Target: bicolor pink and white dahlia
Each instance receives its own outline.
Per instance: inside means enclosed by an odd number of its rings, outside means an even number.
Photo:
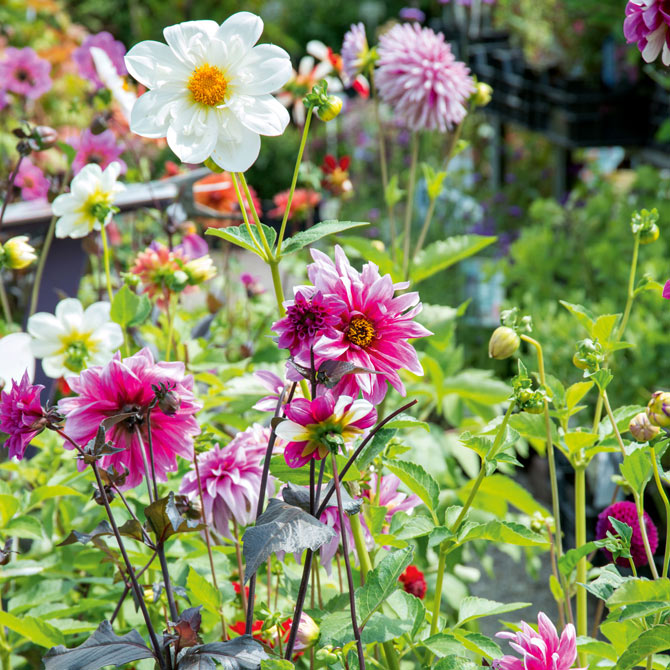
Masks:
[[[380,37],[375,82],[381,99],[390,105],[399,121],[411,130],[437,130],[445,132],[454,128],[465,118],[467,111],[465,104],[470,96],[475,92],[475,85],[465,64],[455,59],[450,46],[442,33],[436,33],[428,28],[421,28],[417,23],[396,25]]]
[[[577,658],[576,635],[573,624],[567,624],[559,639],[555,626],[545,614],[541,612],[538,615],[538,633],[522,620],[520,632],[515,633],[508,631],[499,632],[496,636],[510,641],[510,645],[521,657],[506,655],[492,663],[497,670],[571,670]],[[574,668],[574,670],[586,670],[583,668]]]
[[[45,386],[32,384],[26,371],[20,381],[14,380],[8,391],[1,391],[0,396],[0,432],[4,432],[9,436],[4,445],[8,448],[8,455],[10,459],[14,457],[18,460],[22,460],[25,450],[35,436],[41,432],[46,427],[46,416],[40,402],[40,395]]]
[[[367,39],[365,27],[363,23],[351,24],[349,31],[345,33],[341,50],[342,64],[342,72],[344,84],[348,86],[352,85],[357,76],[361,74],[369,62],[370,56],[370,50]]]
[[[670,0],[629,0],[625,9],[626,16],[623,26],[624,36],[629,44],[635,42],[645,61],[649,63],[655,61],[660,54],[664,65],[670,66]]]
[[[287,404],[285,410],[286,420],[279,423],[276,429],[277,435],[288,443],[283,451],[287,464],[293,468],[301,467],[313,459],[321,460],[329,453],[329,444],[334,440],[342,441],[346,445],[362,434],[376,423],[377,413],[373,406],[365,400],[356,400],[347,396],[336,396],[328,389],[324,394],[311,400],[298,398]]]
[[[118,473],[125,468],[129,471],[124,488],[133,488],[141,482],[145,471],[145,462],[150,462],[147,415],[148,410],[155,396],[152,386],[164,385],[178,398],[179,407],[175,412],[165,413],[159,405],[151,411],[151,421],[153,452],[156,473],[158,480],[165,481],[167,473],[177,469],[176,455],[191,461],[193,450],[193,438],[201,431],[194,414],[202,407],[193,394],[193,376],[184,374],[184,364],[180,362],[155,362],[149,349],[145,348],[133,356],[122,359],[119,353],[107,365],[90,367],[77,376],[67,378],[67,383],[76,396],[61,399],[57,407],[65,417],[64,432],[82,446],[94,438],[99,426],[104,419],[124,413],[132,413],[131,417],[117,423],[106,432],[107,440],[123,451],[103,457],[101,465],[106,468],[113,464]],[[80,461],[79,467],[83,469],[86,465]]]
[[[247,525],[254,520],[259,496],[263,466],[263,461],[270,437],[270,429],[254,423],[250,428],[237,434],[225,447],[215,446],[209,451],[199,456],[198,461],[202,486],[205,517],[223,536],[230,537],[230,522],[233,518],[239,526]],[[198,499],[199,493],[196,473],[193,469],[184,478],[179,492],[193,499]],[[268,478],[266,494],[270,497],[273,488],[272,479]]]

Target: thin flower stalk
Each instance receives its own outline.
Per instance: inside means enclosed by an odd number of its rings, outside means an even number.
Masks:
[[[113,293],[111,281],[110,260],[109,246],[105,226],[103,225],[100,232],[103,248],[103,259],[108,297],[111,304],[113,301]]]
[[[414,193],[415,189],[419,147],[419,141],[418,134],[416,131],[412,133],[411,146],[411,160],[405,212],[403,238],[403,269],[402,276],[407,279],[409,271],[409,260],[411,236],[411,229],[412,217],[414,206]]]
[[[635,234],[633,253],[630,270],[627,294],[627,300],[620,326],[617,332],[617,341],[621,340],[625,331],[630,315],[635,296],[635,278],[638,261],[641,231],[638,230]]]
[[[652,447],[651,452],[651,458],[653,469],[655,482],[665,508],[666,516],[666,540],[663,564],[662,571],[660,576],[664,578],[668,577],[668,568],[670,564],[670,504],[661,479],[657,460],[655,452]]]
[[[268,260],[265,256],[263,249],[257,240],[251,227],[247,211],[247,207],[242,197],[237,178],[235,172],[231,173],[232,182],[234,187],[245,226],[249,235],[261,257]]]
[[[586,466],[575,467],[575,547],[582,547],[586,542]],[[585,556],[576,565],[576,628],[578,636],[588,635],[588,613],[587,592],[584,585],[587,581],[587,562]],[[580,666],[584,665],[584,653],[580,651]]]
[[[247,610],[247,602],[245,590],[243,584],[244,572],[244,568],[241,551],[241,544],[239,530],[237,523],[234,517],[232,517],[233,533],[233,539],[239,575],[239,579],[242,586],[240,590],[240,594],[242,605],[242,610],[246,612]]]
[[[243,172],[238,172],[237,175],[241,183],[257,229],[267,258],[269,260],[273,258],[273,254],[266,237],[248,185]]]
[[[13,171],[10,175],[8,180],[7,187],[1,210],[0,211],[0,227],[2,226],[7,206],[12,201],[14,183],[22,163],[24,156],[20,154]]]
[[[4,318],[7,324],[12,323],[13,319],[10,305],[6,291],[4,283],[0,275],[0,302],[2,307]]]

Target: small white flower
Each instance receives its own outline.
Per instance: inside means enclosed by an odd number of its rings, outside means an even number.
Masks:
[[[99,79],[111,93],[114,99],[119,105],[124,116],[127,122],[130,122],[130,117],[133,105],[136,103],[137,97],[134,92],[128,89],[124,78],[119,75],[111,60],[105,51],[96,47],[91,47],[90,51]]]
[[[35,368],[35,359],[31,351],[31,339],[29,334],[25,333],[13,333],[0,338],[0,385],[5,384],[4,391],[9,391],[13,385],[13,380],[20,381],[26,371],[31,382],[34,378]]]
[[[46,375],[52,378],[59,378],[70,373],[78,373],[91,365],[104,365],[110,361],[114,352],[123,344],[123,332],[119,325],[110,321],[110,304],[106,302],[96,302],[84,310],[80,301],[74,298],[68,298],[59,302],[55,310],[55,315],[44,312],[36,313],[28,319],[27,330],[32,337],[32,352],[35,357],[42,358],[42,366]]]
[[[166,137],[169,146],[183,162],[200,163],[211,157],[223,170],[244,171],[254,163],[260,150],[260,135],[275,136],[283,133],[289,121],[288,114],[271,94],[282,86],[291,76],[290,56],[282,49],[270,44],[255,45],[263,29],[262,19],[248,12],[238,12],[219,25],[213,21],[190,21],[164,28],[166,44],[153,41],[144,41],[133,47],[125,57],[126,66],[133,77],[150,90],[139,97],[131,113],[131,130],[141,136],[152,138]]]
[[[87,164],[73,179],[70,186],[70,193],[60,195],[53,201],[52,208],[54,215],[60,217],[56,224],[56,237],[62,238],[66,237],[79,238],[86,236],[93,230],[101,230],[101,217],[105,225],[110,222],[113,215],[112,207],[118,194],[126,188],[122,184],[117,182],[122,166],[117,162],[113,162],[103,171],[98,164]]]
[[[37,257],[35,250],[28,242],[30,237],[23,235],[10,238],[4,245],[0,245],[0,265],[4,264],[7,267],[11,269],[23,269],[32,263]]]

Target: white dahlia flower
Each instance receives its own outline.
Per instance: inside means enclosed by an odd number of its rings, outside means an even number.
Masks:
[[[167,44],[151,41],[141,42],[131,49],[125,57],[126,66],[132,76],[149,89],[136,101],[131,114],[131,130],[141,136],[152,138],[166,137],[169,146],[183,162],[200,163],[210,158],[223,169],[230,171],[245,171],[255,162],[260,149],[260,135],[277,136],[283,133],[290,119],[286,110],[271,94],[287,82],[292,72],[289,56],[283,49],[270,44],[255,45],[263,29],[262,19],[248,12],[240,12],[233,15],[220,25],[208,20],[186,22],[165,28],[164,34]]]

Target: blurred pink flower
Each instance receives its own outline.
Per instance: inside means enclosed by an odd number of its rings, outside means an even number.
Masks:
[[[50,75],[51,65],[47,60],[40,58],[32,48],[26,47],[19,49],[8,46],[4,51],[4,59],[0,61],[0,80],[4,89],[31,99],[37,99],[52,88],[52,82]]]
[[[342,74],[343,81],[346,86],[350,86],[357,76],[361,73],[365,66],[369,55],[369,48],[367,40],[365,27],[363,23],[351,24],[349,31],[345,33],[341,50],[342,62]]]
[[[327,507],[320,517],[320,521],[334,530],[336,534],[330,541],[320,547],[320,563],[325,569],[328,575],[331,575],[332,567],[332,560],[337,552],[341,542],[341,527],[339,521],[338,509],[336,505]],[[343,518],[347,537],[348,550],[353,553],[357,565],[358,563],[358,553],[353,550],[355,545],[350,523],[348,516],[345,513]],[[374,548],[375,542],[366,525],[363,523],[362,527],[365,544],[367,549],[370,550]]]
[[[499,670],[571,670],[577,658],[576,638],[575,629],[572,624],[567,624],[559,640],[555,626],[544,613],[540,612],[538,616],[538,633],[525,622],[521,621],[521,631],[515,633],[508,631],[499,632],[495,637],[510,640],[510,645],[522,658],[506,655],[493,662],[493,667]],[[573,670],[585,670],[585,668],[576,668]]]
[[[266,290],[259,278],[246,272],[240,273],[240,280],[245,288],[248,298],[253,298],[263,294]]]
[[[277,425],[276,434],[288,443],[283,451],[287,464],[293,468],[301,467],[313,459],[321,461],[329,452],[328,441],[333,438],[342,440],[345,444],[350,443],[376,422],[377,414],[373,406],[365,400],[354,400],[350,397],[344,396],[336,397],[331,390],[326,390],[324,394],[312,400],[298,398],[287,404],[285,409],[286,419]]]
[[[254,423],[250,428],[237,434],[227,445],[221,448],[217,445],[209,451],[199,456],[198,461],[201,479],[205,515],[208,522],[212,524],[217,531],[225,536],[230,538],[230,522],[233,518],[238,525],[245,526],[254,521],[259,495],[264,457],[270,436],[270,429]],[[187,495],[192,499],[199,499],[198,484],[196,474],[194,469],[185,475],[179,492]],[[271,477],[267,485],[267,495],[271,496],[273,487]]]
[[[103,88],[104,84],[99,78],[91,52],[92,47],[99,48],[107,54],[118,75],[123,76],[127,74],[124,59],[126,52],[125,46],[120,42],[114,39],[111,33],[103,31],[95,35],[89,35],[84,41],[81,46],[76,49],[73,54],[73,58],[78,66],[80,75],[84,78],[92,81],[97,88]]]
[[[467,112],[465,105],[468,99],[475,91],[474,83],[465,64],[455,59],[450,46],[445,40],[444,35],[413,23],[395,25],[380,37],[375,80],[381,99],[390,105],[399,121],[412,130],[438,130],[444,133],[456,126],[464,119]]]
[[[669,280],[665,283],[662,294],[664,299],[670,299],[670,280]]]
[[[363,495],[376,504],[382,507],[387,507],[387,512],[385,518],[385,525],[390,524],[393,515],[399,511],[407,512],[412,509],[421,504],[420,498],[416,494],[409,495],[397,489],[401,483],[400,479],[393,474],[383,475],[379,485],[379,501],[376,503],[377,485],[377,473],[372,473],[370,477],[369,489],[363,490]]]
[[[193,376],[184,374],[184,364],[180,362],[155,362],[149,348],[144,348],[133,356],[122,359],[119,353],[107,365],[90,367],[77,376],[67,378],[67,383],[76,396],[62,399],[58,405],[59,411],[65,415],[65,432],[80,445],[85,445],[94,437],[103,419],[123,413],[133,412],[132,416],[116,424],[107,431],[107,439],[123,451],[102,458],[102,466],[106,468],[113,464],[118,473],[125,467],[129,472],[124,488],[136,487],[143,479],[145,459],[149,463],[148,438],[146,417],[147,411],[155,396],[152,386],[164,384],[177,396],[179,406],[175,413],[164,413],[159,405],[151,411],[152,440],[156,474],[159,481],[166,481],[168,472],[177,470],[176,455],[191,461],[193,449],[193,437],[201,432],[194,414],[202,407],[193,394]],[[80,470],[86,466],[79,461]]]
[[[628,44],[635,42],[644,60],[649,63],[657,59],[660,54],[665,66],[670,65],[670,2],[666,0],[629,0],[625,9],[626,16],[623,26],[623,32]]]
[[[46,200],[49,191],[50,183],[41,169],[25,158],[21,162],[18,173],[15,180],[15,185],[21,189],[21,197],[24,201],[37,200]]]
[[[45,386],[39,385],[32,385],[26,371],[20,381],[15,381],[9,390],[0,392],[0,431],[9,434],[4,446],[8,448],[8,455],[10,459],[14,457],[18,460],[22,460],[25,450],[33,438],[43,430],[46,424],[45,413],[40,403],[40,395]]]
[[[88,127],[82,133],[79,139],[75,141],[76,154],[72,166],[75,175],[86,165],[92,163],[98,164],[103,170],[113,162],[118,162],[121,167],[121,174],[125,173],[127,166],[120,156],[125,149],[124,145],[118,141],[113,131],[108,129],[99,134],[94,134]]]

